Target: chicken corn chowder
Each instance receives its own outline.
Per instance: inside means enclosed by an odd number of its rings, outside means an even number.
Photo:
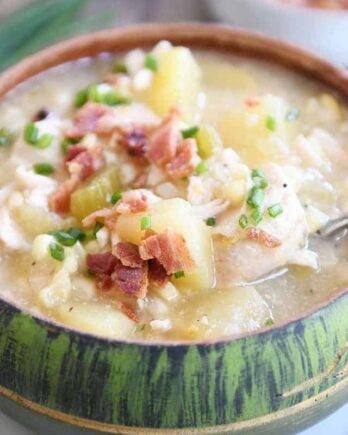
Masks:
[[[1,296],[30,312],[82,331],[114,338],[161,340],[193,340],[223,337],[267,328],[293,318],[325,301],[348,283],[347,244],[343,239],[327,240],[317,236],[327,222],[348,213],[348,115],[343,103],[324,86],[262,61],[197,52],[162,41],[150,51],[134,50],[121,56],[103,55],[94,59],[83,59],[51,70],[22,85],[5,98],[0,107],[0,190]]]

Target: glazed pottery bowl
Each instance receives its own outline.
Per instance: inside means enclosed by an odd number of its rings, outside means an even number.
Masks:
[[[81,427],[100,432],[117,433],[246,433],[261,434],[294,432],[319,420],[346,401],[348,392],[348,291],[342,291],[333,298],[297,319],[257,333],[211,341],[184,343],[155,343],[108,340],[71,330],[31,315],[4,300],[0,300],[0,389],[3,409],[35,427],[45,427],[44,433],[80,433]],[[254,34],[218,25],[174,24],[170,25],[144,25],[105,31],[64,42],[32,56],[4,73],[0,79],[0,97],[4,95],[26,79],[59,64],[103,52],[125,51],[137,47],[150,47],[163,38],[193,48],[260,58],[280,64],[323,83],[344,97],[348,97],[348,75],[325,61],[294,47]]]
[[[347,66],[348,60],[347,42],[348,38],[348,10],[328,10],[283,4],[280,0],[208,0],[210,9],[219,20],[250,29],[264,32],[271,36],[285,40],[314,51],[336,63]]]

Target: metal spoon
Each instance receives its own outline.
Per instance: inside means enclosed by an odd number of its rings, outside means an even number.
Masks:
[[[348,216],[344,216],[336,219],[331,220],[323,227],[314,234],[310,236],[310,239],[319,238],[323,238],[328,239],[333,238],[336,242],[342,239],[347,235],[348,231]],[[272,270],[252,281],[246,282],[239,284],[242,286],[247,286],[259,284],[269,280],[277,278],[283,275],[288,272],[288,266],[281,266],[277,268]]]

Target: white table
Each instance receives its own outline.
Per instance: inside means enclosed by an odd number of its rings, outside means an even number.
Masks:
[[[303,432],[299,435],[348,435],[348,404],[338,411],[327,418],[323,421]],[[10,419],[2,413],[0,411],[0,435],[37,435],[34,433],[26,429],[22,426]],[[283,435],[281,434],[271,434],[274,435]]]

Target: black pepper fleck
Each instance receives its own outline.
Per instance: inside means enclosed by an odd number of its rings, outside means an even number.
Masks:
[[[48,110],[47,110],[44,108],[42,108],[36,113],[33,119],[34,122],[44,120],[49,114]]]

